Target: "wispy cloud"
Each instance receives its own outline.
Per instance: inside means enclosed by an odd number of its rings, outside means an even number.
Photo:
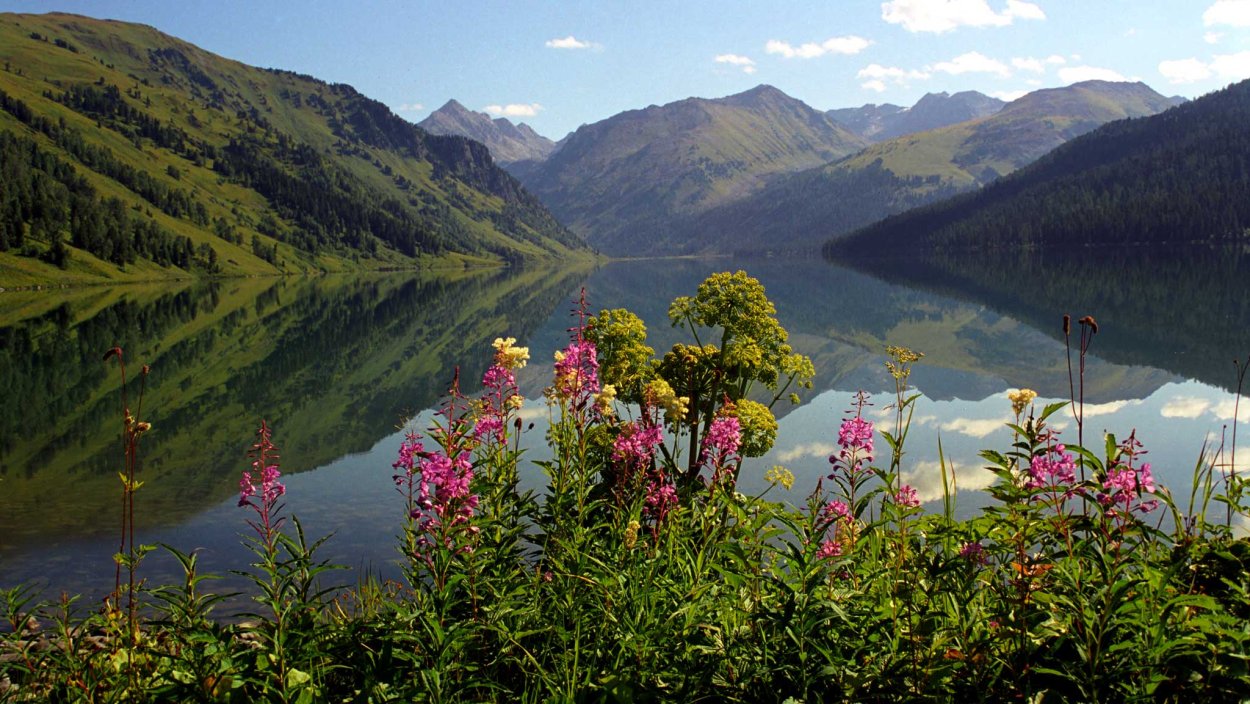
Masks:
[[[902,69],[898,67],[889,67],[874,63],[867,66],[859,71],[856,76],[862,81],[861,87],[881,93],[887,89],[887,81],[896,85],[905,87],[913,80],[926,80],[931,75],[923,71]]]
[[[1143,402],[1139,399],[1122,400],[1107,402],[1100,404],[1085,404],[1083,410],[1083,418],[1090,418],[1105,415],[1110,415],[1128,407],[1140,405]]]
[[[745,74],[754,74],[756,71],[755,62],[750,58],[745,56],[729,53],[731,54],[721,54],[714,57],[714,62],[740,67]]]
[[[537,103],[519,104],[498,105],[498,104],[484,106],[483,111],[491,115],[507,117],[531,117],[535,116],[543,109],[541,105]]]
[[[942,431],[954,432],[975,438],[984,438],[997,431],[1005,429],[1005,423],[1003,419],[982,419],[956,418],[942,423],[938,426]]]
[[[1209,44],[1218,44],[1223,38],[1225,33],[1210,31],[1203,34],[1203,40]]]
[[[1194,58],[1166,61],[1161,62],[1158,67],[1160,74],[1174,84],[1191,83],[1215,77],[1225,80],[1234,81],[1250,77],[1250,50],[1231,54],[1214,55],[1209,62]]]
[[[805,43],[795,46],[787,42],[775,39],[765,42],[765,53],[780,55],[788,59],[793,58],[812,59],[829,54],[842,55],[851,55],[858,54],[872,44],[871,40],[852,35],[834,37],[818,43],[814,42]]]
[[[1164,418],[1186,418],[1191,419],[1199,417],[1209,409],[1211,405],[1210,401],[1195,397],[1175,397],[1164,404],[1159,411]]]
[[[995,74],[1001,77],[1010,77],[1011,73],[1010,69],[1000,61],[988,57],[978,52],[974,51],[958,56],[948,61],[938,63],[928,67],[928,71],[958,75],[966,73],[988,73]]]
[[[1236,27],[1250,27],[1250,0],[1218,0],[1207,8],[1203,15],[1204,25],[1209,27],[1220,25]]]
[[[577,39],[572,35],[562,38],[550,39],[545,42],[545,46],[549,48],[562,49],[589,49],[598,46],[594,43]]]
[[[1118,72],[1112,69],[1088,66],[1072,66],[1059,69],[1058,74],[1061,80],[1066,83],[1074,83],[1091,80],[1114,81],[1120,82],[1129,80]]]
[[[827,457],[835,452],[836,448],[832,443],[813,442],[798,445],[793,448],[778,453],[777,457],[780,462],[788,463],[801,458],[810,457]]]
[[[420,103],[403,103],[394,109],[398,112],[417,112],[424,109],[424,105]]]
[[[942,467],[938,461],[919,461],[910,468],[901,472],[900,481],[911,486],[916,490],[918,498],[924,502],[941,499],[944,495],[942,473]],[[994,474],[984,468],[984,463],[972,461],[958,461],[947,460],[946,465],[948,476],[953,475],[955,479],[955,487],[957,491],[969,491],[982,490],[992,485],[996,478]]]
[[[905,30],[914,33],[921,32],[944,33],[962,26],[981,27],[998,27],[1010,25],[1016,20],[1045,20],[1045,14],[1038,5],[1020,0],[1007,0],[1001,11],[995,11],[986,0],[893,0],[882,4],[882,19],[888,23],[901,25]]]
[[[1163,61],[1158,64],[1158,70],[1171,84],[1187,84],[1211,78],[1212,72],[1207,63],[1196,58]]]

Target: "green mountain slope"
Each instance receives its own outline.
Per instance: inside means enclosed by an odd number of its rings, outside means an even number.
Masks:
[[[844,160],[782,178],[750,198],[704,214],[686,231],[684,251],[783,250],[813,250],[826,240],[900,212],[982,186],[1033,161],[1065,142],[1112,120],[1157,114],[1175,103],[1142,84],[1090,81],[1063,88],[1036,91],[1013,101],[992,116],[878,143]]]
[[[612,254],[652,253],[670,250],[667,240],[678,220],[759,191],[772,176],[822,164],[860,149],[865,143],[823,114],[767,85],[717,100],[692,98],[666,105],[625,112],[592,125],[583,126],[564,140],[561,147],[545,162],[522,173],[525,184],[563,221],[595,247]]]
[[[1154,245],[1247,238],[1250,233],[1250,89],[1248,80],[1153,117],[1114,122],[1061,147],[1036,163],[977,192],[883,221],[826,246],[828,252],[849,254],[896,251],[901,247],[952,250],[985,249],[1069,248],[1102,245]]]
[[[4,15],[0,15],[0,127],[7,148],[0,203],[0,283],[166,277],[198,273],[249,274],[304,269],[409,266],[419,262],[494,261],[565,255],[582,247],[515,179],[494,165],[485,147],[462,137],[436,137],[393,115],[386,107],[345,85],[331,85],[306,76],[251,67],[212,54],[146,26],[62,14]]]

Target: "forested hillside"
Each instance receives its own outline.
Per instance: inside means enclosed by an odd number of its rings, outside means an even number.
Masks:
[[[941,250],[1067,248],[1102,245],[1131,246],[1246,239],[1250,230],[1250,81],[1244,81],[1156,116],[1111,123],[1063,146],[1032,165],[979,191],[897,216],[825,245],[827,253],[845,256],[896,251],[901,248]]]
[[[495,165],[484,146],[462,137],[430,135],[354,89],[287,72],[250,67],[207,52],[145,26],[61,14],[35,15],[0,14],[0,149],[0,283],[259,273],[296,270],[393,267],[442,262],[485,262],[568,255],[585,247],[512,177]]]

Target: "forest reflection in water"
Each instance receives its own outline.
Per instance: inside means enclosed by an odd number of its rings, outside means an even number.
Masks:
[[[927,353],[910,378],[921,393],[904,473],[926,499],[937,499],[937,440],[958,469],[961,490],[982,488],[989,479],[976,452],[1010,442],[1005,389],[1027,385],[1047,399],[1067,399],[1069,377],[1059,321],[1064,312],[1096,314],[1102,326],[1086,370],[1087,427],[1125,435],[1136,428],[1161,476],[1173,485],[1187,481],[1205,435],[1219,432],[1231,417],[1232,359],[1247,329],[1246,300],[1229,292],[1245,277],[1240,264],[1190,268],[1156,262],[1119,263],[1108,273],[1036,274],[1002,268],[976,285],[966,285],[951,265],[929,262],[906,275],[897,265],[874,269],[875,275],[815,261],[711,259],[617,262],[591,272],[529,268],[439,276],[394,275],[229,281],[173,288],[143,287],[13,295],[0,299],[0,379],[14,399],[0,414],[0,587],[35,578],[52,588],[101,594],[111,579],[120,459],[118,371],[100,360],[104,350],[120,344],[133,368],[151,363],[143,415],[155,428],[142,442],[139,541],[201,549],[205,568],[220,572],[247,564],[238,538],[245,525],[232,497],[256,426],[264,417],[275,430],[289,489],[287,506],[314,536],[335,531],[326,556],[352,567],[388,574],[403,510],[389,480],[402,418],[415,413],[422,426],[459,365],[465,392],[475,391],[495,336],[516,336],[534,357],[519,378],[535,428],[526,435],[527,459],[543,457],[543,386],[549,382],[551,352],[566,344],[573,301],[584,284],[591,309],[629,307],[647,322],[651,345],[660,353],[683,337],[667,323],[667,305],[714,271],[741,268],[762,280],[796,349],[814,358],[818,379],[801,406],[777,405],[781,428],[773,451],[744,468],[741,489],[762,492],[764,469],[783,463],[799,477],[791,491],[771,494],[799,505],[826,470],[838,420],[859,388],[875,394],[873,413],[884,412],[893,383],[882,364],[885,344],[901,344]],[[148,577],[160,583],[173,566],[155,559]],[[972,491],[959,498],[967,512],[985,499]],[[532,470],[526,485],[542,490],[541,476]]]

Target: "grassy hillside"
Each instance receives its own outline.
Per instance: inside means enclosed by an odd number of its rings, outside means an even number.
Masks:
[[[843,160],[782,178],[752,197],[702,215],[686,232],[683,251],[743,251],[813,250],[830,237],[839,236],[893,214],[977,188],[1034,161],[1066,141],[1112,120],[1156,114],[1170,107],[1173,102],[1141,83],[1115,83],[1090,81],[1065,88],[1038,90],[1009,104],[992,116],[881,142]]]
[[[623,113],[575,131],[547,161],[525,171],[524,181],[562,221],[596,247],[611,254],[671,252],[669,238],[679,220],[759,191],[772,176],[821,164],[860,149],[864,142],[819,112],[767,85],[741,94],[715,100],[692,98],[671,104]]]
[[[17,167],[5,170],[0,206],[0,284],[221,274],[228,275],[510,260],[567,255],[583,247],[517,181],[494,165],[484,146],[463,138],[431,136],[350,87],[287,72],[255,68],[210,53],[145,26],[61,14],[1,15],[0,20],[0,134],[8,135],[11,153],[24,155]]]

